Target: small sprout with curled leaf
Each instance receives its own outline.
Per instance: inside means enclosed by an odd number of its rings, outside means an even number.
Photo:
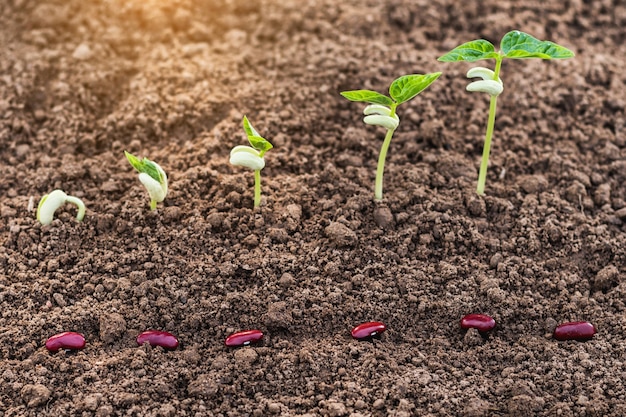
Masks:
[[[37,220],[41,222],[42,225],[48,225],[52,223],[56,210],[66,203],[70,203],[76,205],[78,209],[76,219],[80,222],[82,221],[85,215],[86,208],[82,200],[76,197],[68,195],[60,189],[56,189],[50,193],[43,196],[38,204],[37,213]]]
[[[386,155],[393,135],[399,124],[399,118],[395,111],[399,105],[412,99],[433,83],[441,74],[440,72],[425,74],[412,74],[402,76],[393,81],[389,88],[390,97],[371,90],[357,90],[341,92],[342,96],[351,101],[369,103],[363,112],[365,116],[363,120],[367,124],[384,127],[387,131],[379,155],[375,183],[375,200],[383,200],[383,177]]]
[[[164,170],[156,163],[146,158],[140,159],[128,152],[124,151],[125,155],[129,162],[139,173],[138,177],[140,181],[146,189],[150,197],[150,209],[154,211],[157,207],[157,203],[162,202],[166,197],[168,190],[168,179]]]
[[[474,40],[463,44],[455,48],[437,59],[443,62],[455,62],[460,61],[473,62],[485,59],[495,59],[495,69],[493,70],[483,67],[473,67],[467,73],[467,78],[479,78],[481,79],[470,83],[466,88],[469,92],[483,92],[490,95],[490,104],[488,121],[477,187],[477,194],[483,195],[484,191],[492,137],[494,128],[498,94],[503,92],[503,85],[500,75],[501,66],[503,59],[525,59],[529,58],[552,59],[563,59],[573,57],[575,53],[564,47],[549,41],[541,41],[526,33],[516,30],[505,34],[500,43],[500,51],[495,51],[494,45],[488,41],[483,39]]]
[[[256,131],[245,115],[243,118],[242,125],[251,146],[243,145],[235,146],[230,153],[230,163],[235,166],[241,166],[253,170],[255,179],[254,192],[254,208],[259,207],[261,203],[261,177],[260,172],[265,166],[264,156],[267,151],[273,148],[273,145]]]

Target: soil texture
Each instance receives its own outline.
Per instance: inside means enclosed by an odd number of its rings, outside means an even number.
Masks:
[[[626,97],[626,7],[621,0],[512,1],[375,0],[3,0],[0,9],[0,416],[521,416],[626,416],[626,138],[624,133]],[[440,63],[435,59],[463,42],[483,37],[496,44],[505,33],[515,28],[565,46],[577,53],[573,60],[506,60],[485,197],[474,193],[488,109],[488,95],[466,92],[468,63]],[[382,203],[373,201],[374,173],[384,130],[362,123],[362,105],[344,100],[338,92],[363,88],[383,91],[401,74],[439,72],[444,75],[415,99],[399,108],[400,124],[388,153]],[[262,175],[263,206],[253,210],[253,173],[227,163],[231,147],[247,143],[240,123],[244,114],[272,144]],[[123,150],[157,161],[169,175],[169,195],[154,211]],[[77,222],[75,206],[59,208],[51,225],[41,226],[34,215],[39,199],[56,188],[78,197],[88,206],[84,222]],[[598,328],[594,339],[584,342],[555,340],[551,335],[558,323],[587,320]],[[44,348],[48,337],[64,331],[80,332],[87,339],[84,350],[52,353]],[[181,342],[176,351],[136,344],[137,334],[149,329],[171,332]],[[498,325],[488,334],[462,330],[458,321],[470,312],[491,315]],[[264,332],[262,342],[241,349],[224,346],[227,335],[250,328]],[[367,321],[382,321],[388,329],[373,340],[357,341],[350,336],[352,327]]]

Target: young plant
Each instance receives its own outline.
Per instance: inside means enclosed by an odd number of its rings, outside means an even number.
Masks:
[[[78,209],[77,217],[76,218],[79,222],[83,220],[86,211],[84,203],[79,198],[68,195],[61,190],[57,189],[48,194],[44,195],[39,202],[37,210],[37,220],[41,222],[42,225],[48,225],[52,223],[55,211],[66,203],[70,203],[76,205]]]
[[[387,131],[380,151],[377,168],[375,183],[375,200],[383,200],[383,175],[387,151],[394,133],[399,124],[399,119],[395,111],[399,105],[412,99],[429,86],[440,76],[441,72],[422,74],[405,75],[398,78],[391,83],[388,96],[369,90],[356,90],[341,92],[341,95],[351,101],[368,103],[369,104],[364,110],[365,116],[363,120],[367,124],[384,127]]]
[[[500,75],[501,66],[503,59],[524,59],[529,58],[552,59],[561,59],[573,57],[575,53],[564,47],[549,41],[541,41],[526,33],[516,30],[505,34],[500,43],[500,51],[495,51],[495,46],[485,39],[472,40],[459,46],[437,59],[442,62],[451,62],[462,61],[473,62],[485,59],[495,59],[495,67],[493,71],[484,67],[473,67],[467,73],[467,78],[481,78],[482,80],[472,82],[465,88],[471,92],[483,92],[490,95],[490,101],[489,114],[477,187],[477,193],[482,196],[484,193],[491,142],[493,134],[496,113],[497,97],[503,90],[503,85]]]
[[[235,146],[230,153],[230,163],[235,166],[242,166],[253,170],[255,182],[254,191],[254,208],[259,207],[261,203],[261,170],[265,167],[264,154],[274,146],[271,143],[260,135],[253,127],[245,115],[244,115],[242,125],[251,146],[243,145]]]
[[[150,205],[150,210],[155,210],[158,202],[162,202],[166,197],[168,190],[168,179],[166,174],[162,168],[156,163],[146,158],[140,159],[126,151],[124,151],[125,155],[129,162],[139,173],[138,178],[147,190],[151,200]]]

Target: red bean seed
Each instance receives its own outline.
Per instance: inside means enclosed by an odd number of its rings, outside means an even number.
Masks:
[[[83,335],[75,332],[63,332],[50,337],[46,342],[45,346],[48,351],[52,352],[56,352],[61,349],[75,350],[79,350],[85,348],[85,339]]]
[[[226,338],[225,342],[226,346],[235,347],[246,346],[254,342],[260,341],[263,337],[263,333],[258,330],[247,330],[232,334]]]
[[[387,326],[381,322],[369,322],[363,323],[357,326],[352,329],[351,334],[353,338],[361,340],[370,338],[375,336],[385,331]]]
[[[568,340],[575,340],[582,341],[592,339],[596,332],[596,329],[592,323],[580,321],[582,322],[569,322],[561,324],[554,329],[553,337],[557,340],[561,341]]]
[[[155,330],[149,330],[143,332],[137,336],[136,341],[139,346],[140,346],[147,342],[152,346],[159,346],[165,349],[174,350],[179,346],[179,342],[176,337],[172,334],[168,332]]]
[[[488,332],[494,329],[496,325],[495,320],[491,317],[487,315],[479,314],[468,314],[461,319],[460,324],[463,329],[475,328],[480,332]]]

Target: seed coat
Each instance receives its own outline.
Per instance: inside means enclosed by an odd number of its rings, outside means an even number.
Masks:
[[[385,331],[387,326],[384,323],[376,321],[372,322],[366,322],[359,325],[353,328],[351,332],[352,337],[358,340],[362,340],[370,338],[375,336]]]
[[[593,338],[597,331],[594,325],[591,323],[583,321],[576,322],[569,322],[563,323],[556,327],[552,336],[557,340],[561,341],[570,340],[585,341]]]
[[[86,343],[83,335],[79,333],[73,332],[64,332],[51,336],[46,342],[45,346],[47,350],[54,353],[61,349],[74,350],[80,350],[84,348]]]
[[[491,317],[487,315],[481,314],[468,314],[462,318],[460,322],[460,326],[464,329],[474,328],[481,332],[488,332],[494,329],[496,325],[495,320]]]
[[[226,346],[235,347],[246,346],[254,342],[260,341],[263,337],[263,333],[258,330],[247,330],[245,331],[237,332],[230,335],[226,338],[225,342]]]
[[[137,336],[136,341],[139,346],[143,346],[142,345],[147,342],[152,346],[159,346],[165,349],[172,350],[176,349],[179,345],[178,339],[172,334],[168,332],[156,330],[149,330],[143,332]]]

